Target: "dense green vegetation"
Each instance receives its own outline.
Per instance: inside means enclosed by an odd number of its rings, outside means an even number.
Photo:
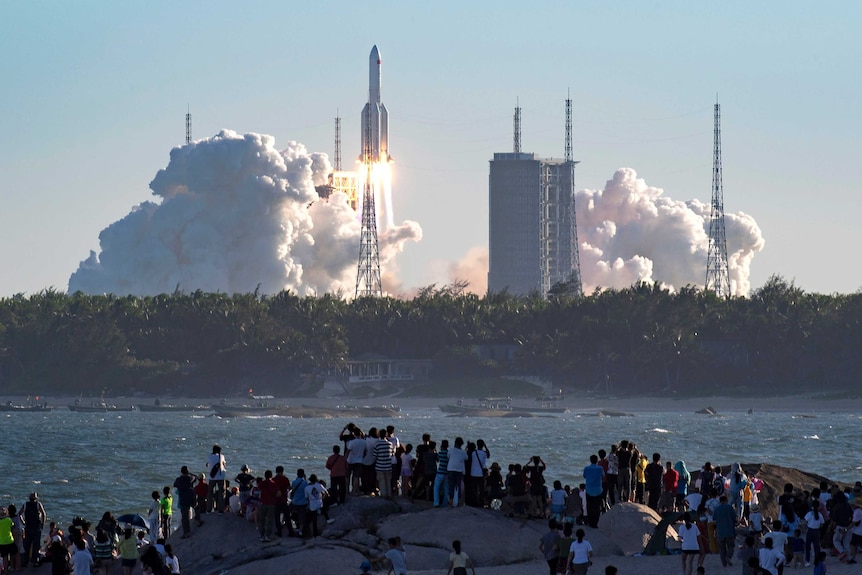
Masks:
[[[610,393],[672,391],[684,395],[854,389],[862,372],[862,293],[825,295],[807,293],[776,276],[746,298],[721,299],[690,287],[671,293],[655,285],[641,284],[622,290],[603,290],[579,299],[568,297],[565,289],[555,290],[548,299],[495,294],[480,297],[462,292],[463,285],[423,289],[413,300],[362,298],[351,302],[337,296],[301,297],[286,291],[272,296],[253,294],[178,293],[153,297],[68,295],[49,290],[30,296],[19,295],[0,300],[0,393],[127,392],[223,394],[253,387],[276,394],[294,393],[319,375],[337,373],[348,359],[374,354],[397,358],[433,358],[435,380],[485,381],[504,375],[538,375],[552,380],[562,387],[576,387]],[[515,351],[511,360],[488,359],[490,349]]]

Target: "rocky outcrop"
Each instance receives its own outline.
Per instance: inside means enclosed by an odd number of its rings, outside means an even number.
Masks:
[[[341,575],[346,572],[357,572],[361,562],[367,560],[378,569],[384,569],[383,554],[387,548],[386,539],[399,536],[406,550],[411,571],[442,570],[446,568],[452,540],[460,538],[466,551],[480,568],[510,565],[542,565],[537,542],[548,529],[545,521],[511,519],[496,511],[463,507],[434,509],[424,502],[413,504],[401,499],[390,501],[381,498],[351,497],[346,504],[330,509],[333,524],[321,525],[323,536],[306,540],[286,537],[271,543],[260,543],[255,526],[232,514],[206,516],[204,526],[193,529],[192,538],[182,540],[177,532],[170,540],[182,563],[184,572],[205,575],[276,575],[308,573]],[[616,505],[600,519],[599,529],[584,528],[597,558],[642,552],[661,517],[643,505],[625,503]],[[810,489],[817,486],[823,478],[819,475],[773,465],[742,463],[746,474],[758,476],[766,483],[759,499],[765,516],[777,516],[776,500],[786,482],[793,483],[797,489]],[[668,528],[667,539],[674,540],[677,533]]]
[[[661,518],[659,514],[647,506],[634,503],[622,503],[613,506],[609,511],[602,515],[599,524],[599,531],[618,546],[622,552],[628,555],[643,552]],[[672,528],[668,528],[667,535],[668,540],[676,540],[677,533]]]

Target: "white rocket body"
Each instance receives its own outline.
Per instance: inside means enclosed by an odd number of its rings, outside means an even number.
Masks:
[[[376,44],[372,49],[369,58],[369,99],[363,110],[361,119],[362,135],[362,154],[361,159],[369,158],[372,162],[385,162],[389,161],[388,134],[388,113],[381,100],[381,58]]]

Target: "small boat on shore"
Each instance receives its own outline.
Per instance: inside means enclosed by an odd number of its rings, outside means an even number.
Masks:
[[[38,405],[17,405],[10,402],[4,404],[0,404],[0,412],[49,412],[53,410],[53,407],[46,405],[48,404]]]
[[[69,410],[75,412],[93,413],[116,412],[128,412],[135,411],[135,406],[118,406],[104,403],[103,402],[88,405],[74,404],[67,405]]]
[[[232,417],[258,417],[273,416],[302,418],[374,417],[378,418],[399,417],[400,413],[394,409],[386,407],[356,406],[331,408],[308,406],[289,406],[285,405],[275,406],[231,406],[222,404],[211,406],[215,416],[223,418]]]
[[[159,404],[158,405],[146,404],[137,404],[137,410],[144,412],[188,412],[209,411],[213,411],[213,407],[208,405],[199,405],[195,406],[183,405]]]

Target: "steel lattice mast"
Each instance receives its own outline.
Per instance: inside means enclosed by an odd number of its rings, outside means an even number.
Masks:
[[[186,130],[185,141],[186,144],[190,144],[192,137],[192,125],[191,118],[190,109],[187,109],[187,113],[185,119]]]
[[[576,218],[575,175],[575,162],[573,158],[572,135],[572,101],[569,95],[565,102],[565,159],[569,174],[569,188],[568,193],[570,197],[569,204],[570,245],[571,261],[571,271],[570,282],[576,296],[581,297],[583,293],[579,259],[579,245]]]
[[[705,288],[707,290],[714,290],[719,297],[730,297],[730,288],[725,228],[722,173],[721,152],[720,117],[720,106],[717,101],[714,107],[714,153],[712,179],[712,193],[709,228],[707,266]]]
[[[361,233],[355,293],[355,297],[370,296],[382,296],[381,273],[380,269],[378,245],[376,212],[372,179],[372,141],[370,108],[367,108],[366,128],[363,137],[362,161],[365,172],[362,208]]]

